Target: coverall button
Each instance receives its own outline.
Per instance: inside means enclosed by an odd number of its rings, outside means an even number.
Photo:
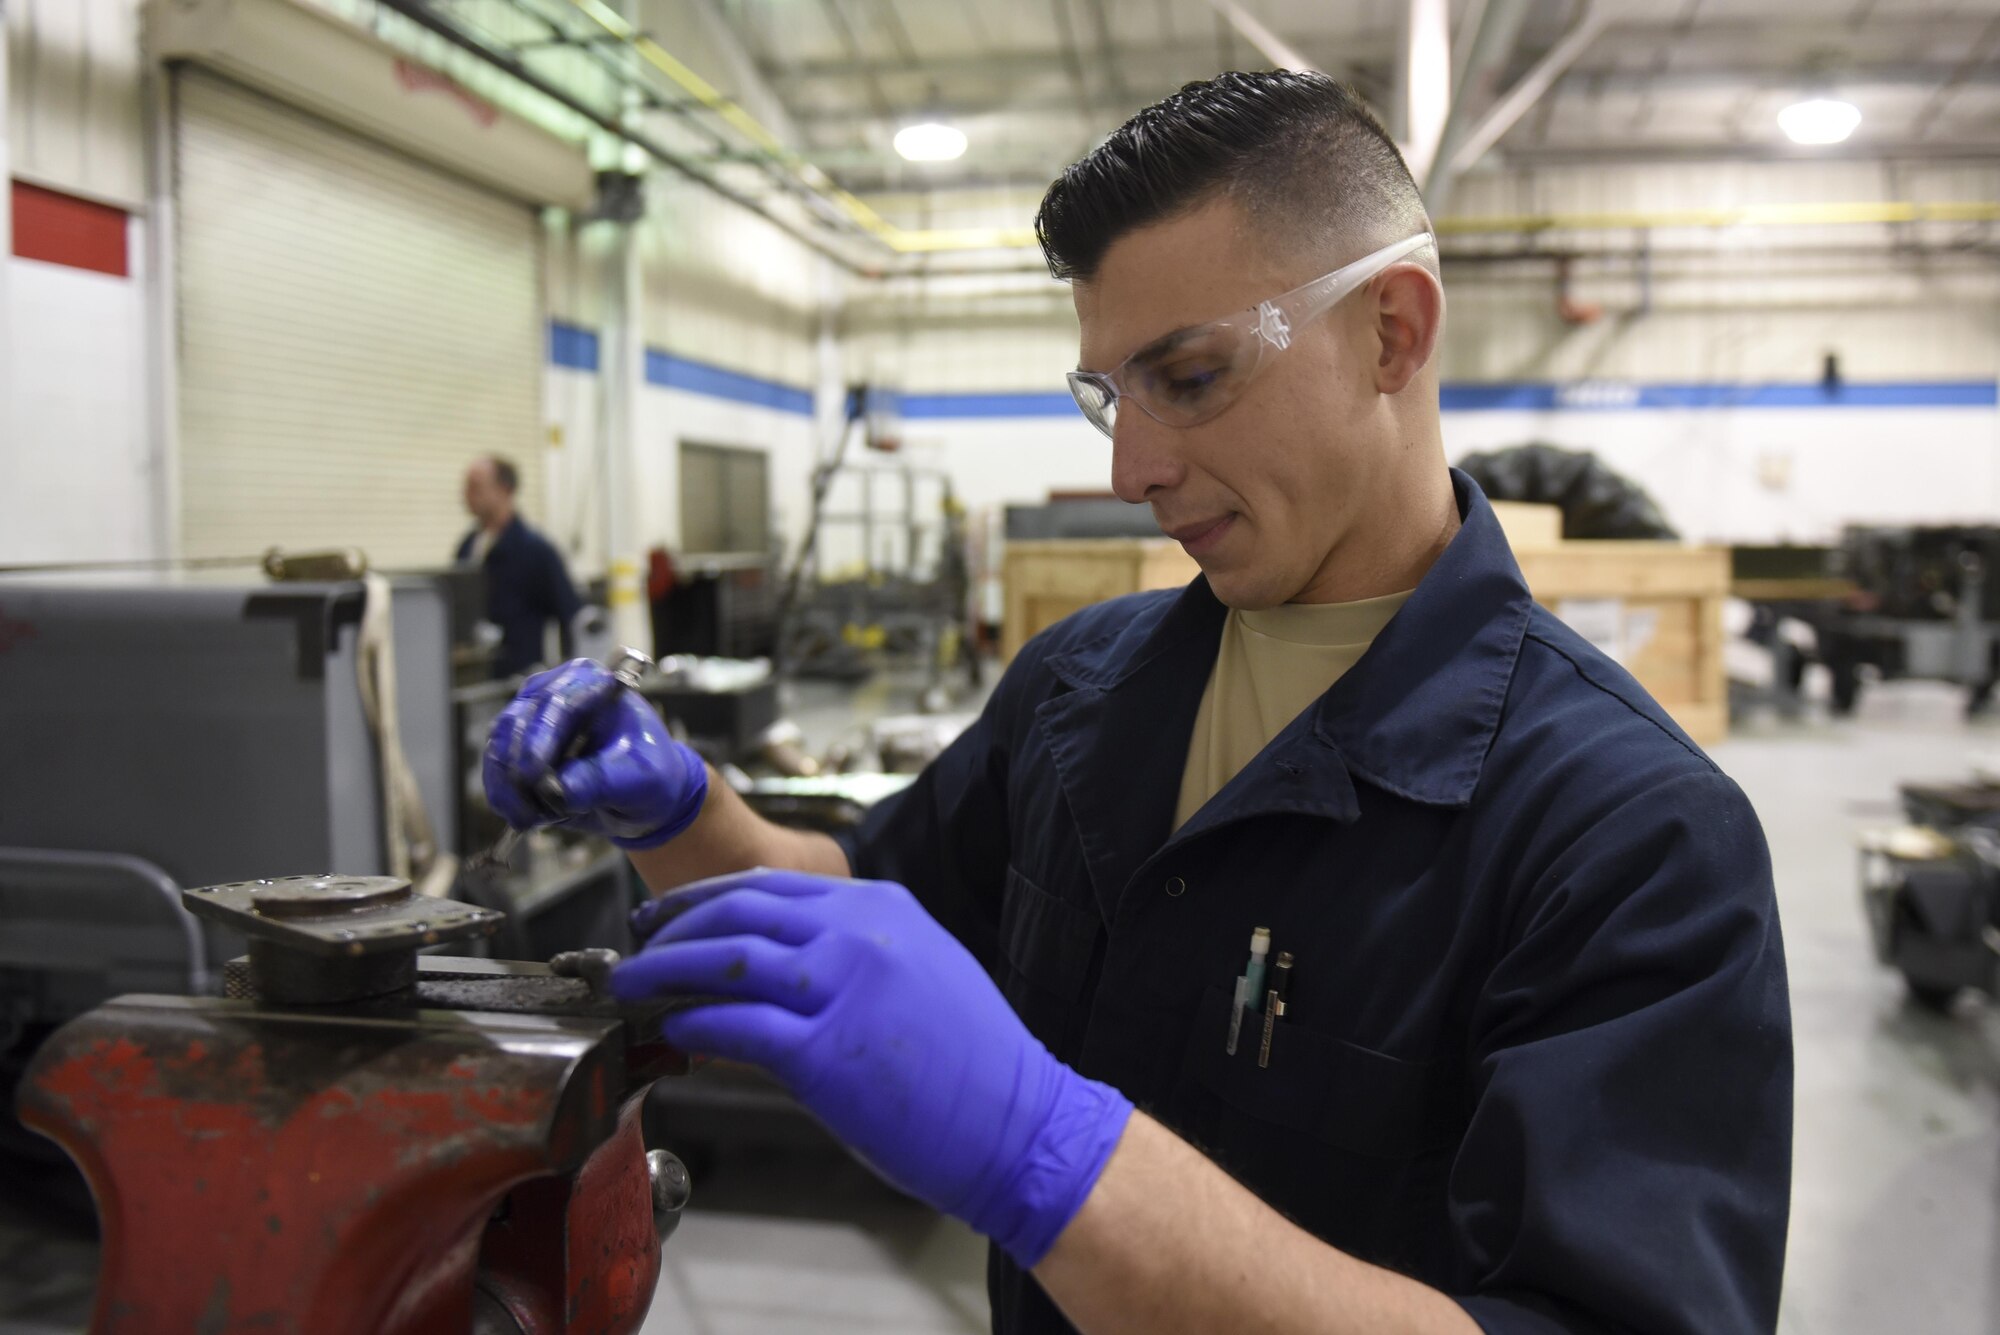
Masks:
[[[1165,893],[1170,897],[1179,897],[1183,895],[1187,888],[1185,881],[1180,876],[1175,876],[1168,879],[1165,885]]]

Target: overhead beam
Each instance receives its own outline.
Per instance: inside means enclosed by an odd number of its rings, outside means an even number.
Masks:
[[[820,0],[831,27],[848,53],[848,63],[857,70],[864,71],[863,78],[870,100],[885,131],[890,127],[894,114],[879,77],[874,71],[877,63],[866,60],[857,36],[839,0]],[[908,61],[898,61],[897,64],[908,65]]]
[[[1914,136],[1920,139],[1927,137],[1951,98],[1984,67],[1989,74],[2000,73],[1984,65],[1988,54],[2000,40],[2000,15],[1996,15],[1977,41],[1968,49],[1958,66],[1936,90],[1915,119]]]
[[[1452,38],[1452,74],[1454,89],[1462,82],[1478,35],[1484,23],[1488,0],[1465,0],[1458,27]]]
[[[743,38],[720,10],[715,0],[690,0],[691,7],[722,62],[729,85],[735,90],[734,100],[759,117],[787,145],[796,149],[803,141],[787,104],[765,77]]]
[[[1449,117],[1452,93],[1452,62],[1448,0],[1405,0],[1396,59],[1390,129],[1397,138],[1411,174],[1420,182],[1428,177]]]
[[[1455,84],[1447,117],[1428,171],[1417,178],[1426,202],[1434,214],[1444,210],[1453,177],[1451,163],[1469,131],[1475,110],[1490,105],[1497,93],[1500,80],[1516,46],[1531,0],[1476,0],[1465,21],[1478,23],[1476,30],[1463,35],[1454,52]]]
[[[1307,73],[1322,73],[1319,67],[1262,23],[1235,0],[1210,0],[1211,5],[1239,36],[1277,68]]]
[[[1050,0],[1051,12],[1059,39],[1059,50],[1080,117],[1087,130],[1093,118],[1090,89],[1084,76],[1080,51],[1074,34],[1070,10],[1070,0]]]
[[[1604,12],[1596,0],[1578,0],[1578,11],[1561,39],[1487,111],[1456,148],[1451,160],[1445,164],[1446,180],[1472,167],[1541,98],[1594,41],[1605,25]]]
[[[1106,8],[1106,0],[1086,0],[1096,51],[1096,62],[1114,100],[1127,101],[1129,96],[1121,63],[1118,58]]]
[[[1796,81],[1800,66],[1768,57],[1762,64],[1745,61],[1775,47],[1834,48],[1861,56],[1841,66],[1843,80],[1852,72],[1935,69],[1942,80],[1955,66],[1949,59],[1935,63],[1869,60],[1865,53],[1872,48],[1925,46],[1963,52],[1980,39],[1988,23],[1984,18],[1911,15],[1871,20],[1857,30],[1819,20],[1703,18],[1689,35],[1672,22],[1615,21],[1606,25],[1598,43],[1606,54],[1649,55],[1667,41],[1679,45],[1683,61],[1706,53],[1727,58],[1701,69],[1783,71]],[[839,59],[765,64],[764,75],[773,82],[847,83],[871,77],[1006,79],[1049,68],[1055,52],[1051,49],[990,52],[931,58],[915,63],[896,58]],[[1188,78],[1214,72],[1215,44],[1206,35],[1198,40],[1121,44],[1119,54],[1128,74],[1136,67],[1165,69],[1169,77]],[[1338,36],[1338,62],[1329,63],[1326,71],[1339,77],[1354,68],[1386,69],[1396,60],[1398,31],[1379,28]],[[1662,77],[1670,80],[1680,76],[1670,69]]]
[[[771,65],[765,70],[767,77],[781,82],[850,83],[873,75],[878,77],[1011,80],[1025,73],[1048,72],[1060,56],[1052,45],[1038,50],[1019,50],[931,58],[915,65],[899,61],[865,60],[856,65],[842,60],[808,61],[793,65]],[[1183,81],[1216,73],[1216,46],[1212,36],[1199,39],[1120,45],[1119,54],[1127,79],[1135,78],[1135,73]],[[1366,59],[1384,67],[1393,51],[1392,35],[1343,45],[1341,65],[1327,70],[1334,74]]]
[[[1556,88],[1567,93],[1587,84],[1594,90],[1615,94],[1655,91],[1689,91],[1732,90],[1751,95],[1785,92],[1802,86],[1797,66],[1757,66],[1696,71],[1668,71],[1657,76],[1628,69],[1608,69],[1598,64],[1577,64],[1564,73]],[[937,102],[927,101],[922,106],[956,120],[1000,115],[1031,120],[1047,116],[1068,119],[1075,110],[1074,100],[1058,108],[1038,102],[1027,106],[1017,92],[989,97],[961,95]],[[1877,87],[1936,88],[1954,74],[1948,65],[1895,64],[1851,68],[1839,81],[1844,90]],[[874,123],[877,113],[835,103],[825,96],[794,104],[794,113],[817,131]],[[1093,115],[1122,116],[1147,100],[1167,95],[1180,85],[1171,79],[1132,83],[1129,101],[1094,94],[1088,101]],[[2000,87],[2000,65],[1989,64],[1963,75],[1965,85]],[[1039,62],[1037,69],[1046,76],[1053,73],[1048,61]]]

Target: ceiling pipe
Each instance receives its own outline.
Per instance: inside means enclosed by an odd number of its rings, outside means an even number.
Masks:
[[[1433,214],[1443,213],[1455,176],[1452,165],[1467,136],[1475,108],[1490,105],[1506,66],[1515,49],[1532,0],[1475,0],[1476,13],[1468,11],[1465,21],[1478,24],[1469,34],[1462,29],[1455,59],[1458,71],[1448,113],[1428,174],[1418,177],[1426,204]]]
[[[1438,218],[1434,229],[1440,236],[1514,234],[1565,231],[1696,229],[1930,223],[2000,223],[2000,201],[1957,201],[1935,202],[1872,201],[1868,202],[1748,205],[1728,208]]]
[[[2000,200],[1947,200],[1943,202],[1874,202],[1807,204],[1747,204],[1738,208],[1692,208],[1597,214],[1492,214],[1478,218],[1437,218],[1435,226],[1439,237],[1486,236],[1530,238],[1578,232],[1637,232],[1643,236],[1630,255],[1652,248],[1649,235],[1658,230],[1721,230],[1725,228],[1822,228],[1899,224],[2000,224]],[[1553,250],[1454,250],[1443,252],[1447,264],[1505,264],[1509,262],[1546,262],[1572,253],[1580,258],[1629,252],[1557,252]],[[1047,274],[1042,265],[998,261],[986,264],[887,274],[885,278],[957,278],[1011,274]],[[1991,254],[1989,244],[1974,243],[1949,246],[1903,246],[1907,254]],[[1885,246],[1801,246],[1799,254],[1883,254]],[[1691,254],[1727,254],[1709,249]]]
[[[1464,173],[1490,150],[1582,55],[1607,25],[1606,15],[1594,0],[1580,0],[1570,25],[1555,45],[1486,113],[1477,126],[1470,130],[1445,166],[1444,181],[1448,183]]]

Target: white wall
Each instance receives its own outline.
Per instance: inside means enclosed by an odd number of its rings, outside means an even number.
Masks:
[[[1449,456],[1534,439],[1594,449],[1650,489],[1690,537],[1732,541],[1825,540],[1846,523],[2000,518],[2000,412],[1987,406],[1626,408],[1588,412],[1574,402],[1630,399],[1632,385],[1813,386],[1830,351],[1849,386],[1991,385],[2000,374],[2000,271],[1988,256],[1959,250],[1973,230],[1962,224],[1654,228],[1649,292],[1641,280],[1639,233],[1627,228],[1449,237],[1447,332],[1438,356],[1447,391],[1443,430]],[[1076,321],[1061,285],[1026,274],[889,287],[860,298],[848,316],[854,358],[912,396],[1057,395],[1076,354]],[[1710,164],[1669,167],[1595,167],[1483,172],[1461,186],[1457,216],[1545,215],[1778,204],[2000,199],[2000,165]],[[1073,415],[910,420],[905,433],[963,476],[968,499],[1038,502],[1052,489],[1108,488],[1108,448]],[[1567,386],[1562,407],[1543,411],[1454,411],[1453,387],[1522,384]],[[1602,309],[1598,319],[1575,325],[1557,315],[1555,267],[1548,259],[1499,260],[1524,248],[1575,251],[1570,298]]]
[[[770,456],[769,476],[773,493],[773,532],[784,536],[788,552],[802,531],[809,511],[809,479],[813,451],[811,419],[804,415],[737,403],[700,394],[649,386],[641,414],[642,447],[637,481],[641,489],[642,530],[649,546],[657,542],[677,551],[680,540],[679,446],[683,442],[762,449]]]
[[[122,279],[14,260],[5,321],[13,343],[8,401],[0,406],[0,561],[165,555],[151,518],[160,479],[148,453],[157,446],[147,394],[144,274]],[[818,257],[774,226],[678,177],[655,173],[640,242],[646,276],[645,338],[651,347],[797,390],[810,390],[817,376],[814,341],[821,300]],[[131,254],[135,267],[143,257],[145,185],[137,0],[10,0],[8,128],[13,169],[25,179],[134,210]],[[647,544],[679,542],[678,445],[683,440],[770,449],[779,531],[794,537],[805,521],[814,435],[809,416],[649,385],[642,395],[638,473],[642,535]],[[598,381],[593,374],[550,364],[543,378],[547,500],[532,518],[566,541],[581,574],[604,568],[597,456]],[[546,312],[552,319],[594,330],[603,318],[609,228],[555,219],[548,231]],[[549,110],[365,0],[320,0],[324,7],[440,64],[483,94],[533,115]],[[689,0],[648,0],[644,26],[702,70],[723,67],[713,32]],[[484,18],[503,21],[502,7],[488,6]]]
[[[1911,251],[1964,239],[1964,227],[1849,227],[1656,230],[1651,304],[1642,315],[1629,231],[1540,234],[1536,243],[1580,250],[1571,296],[1605,307],[1603,319],[1578,327],[1557,318],[1548,263],[1455,262],[1448,267],[1451,311],[1441,364],[1447,381],[1810,383],[1831,349],[1851,382],[1992,381],[2000,372],[2000,278],[1988,260]],[[817,257],[779,229],[675,176],[651,183],[651,217],[643,230],[647,343],[664,352],[804,392],[825,379],[814,346],[820,313],[832,305],[844,331],[832,380],[863,378],[913,394],[1056,393],[1075,356],[1075,326],[1064,289],[1038,276],[893,285],[825,284]],[[1536,437],[1596,448],[1651,487],[1691,534],[1744,539],[1824,536],[1846,520],[2000,515],[1992,408],[1708,409],[1446,413],[1445,434],[1452,453]],[[0,419],[0,546],[9,558],[152,553],[142,281],[10,263],[14,392]],[[57,188],[144,209],[135,0],[10,0],[10,145],[17,172]],[[1459,214],[1490,215],[1830,201],[2000,199],[2000,165],[1780,164],[1501,169],[1472,175],[1459,187]],[[815,431],[807,415],[650,385],[643,396],[638,484],[644,541],[677,545],[679,441],[768,448],[781,532],[795,538],[804,522]],[[1108,485],[1108,446],[1073,415],[908,420],[906,457],[952,471],[962,500],[983,506]],[[554,365],[544,373],[548,500],[539,519],[569,543],[583,572],[602,568],[595,491],[597,377]],[[549,316],[591,330],[603,319],[602,228],[570,229],[553,227],[547,260]],[[645,26],[698,69],[758,101],[692,0],[646,0]],[[488,94],[529,105],[429,38],[424,50]],[[329,8],[395,28],[368,0],[318,0]],[[1517,249],[1525,237],[1452,238],[1453,251]],[[1019,223],[1019,216],[962,215],[945,203],[937,221]],[[132,258],[142,260],[144,219],[134,212]]]
[[[147,429],[142,287],[139,280],[10,257],[6,263],[6,344],[12,351],[7,402],[0,403],[0,563],[152,557],[158,553]]]
[[[647,180],[648,217],[638,225],[643,282],[643,333],[656,372],[662,355],[676,360],[675,373],[713,369],[724,392],[785,399],[788,409],[648,382],[640,401],[635,482],[641,545],[680,549],[679,446],[684,442],[758,449],[769,453],[775,531],[791,549],[806,524],[816,437],[808,402],[817,376],[815,334],[820,308],[820,259],[767,221],[680,178],[656,171]],[[552,366],[546,377],[546,408],[551,430],[549,523],[570,551],[580,571],[603,569],[599,500],[599,379],[587,369]],[[552,319],[595,334],[602,326],[613,275],[615,233],[604,225],[569,226],[555,219],[547,233],[548,304]]]
[[[1016,502],[1041,502],[1050,491],[1108,491],[1110,487],[1111,444],[1078,415],[1057,418],[982,418],[955,420],[909,419],[904,422],[906,452],[913,461],[943,468],[951,474],[958,499],[969,507],[982,508]]]
[[[0,405],[0,562],[153,557],[159,554],[146,369],[143,217],[128,220],[128,278],[2,255],[7,393]],[[145,203],[136,0],[13,0],[7,5],[6,172],[0,172],[0,207],[7,207],[8,176],[133,211]]]
[[[788,551],[796,541],[809,514],[809,481],[814,455],[814,428],[809,416],[649,383],[642,395],[634,485],[637,489],[639,534],[642,545],[680,549],[679,445],[684,442],[761,449],[770,455],[774,533],[784,536]],[[545,523],[549,532],[571,551],[577,570],[593,574],[603,569],[595,429],[599,390],[596,373],[552,364],[545,376],[548,411],[562,444],[548,453],[549,485]]]
[[[139,0],[11,0],[4,6],[8,35],[8,130],[10,170],[17,178],[129,209],[141,207],[145,200],[144,150],[140,132],[141,60],[138,36]]]
[[[1685,538],[1697,541],[1755,543],[1832,541],[1847,523],[2000,522],[2000,413],[1989,407],[1843,407],[1521,412],[1446,412],[1442,423],[1449,458],[1534,439],[1597,452],[1606,462],[1650,491]]]

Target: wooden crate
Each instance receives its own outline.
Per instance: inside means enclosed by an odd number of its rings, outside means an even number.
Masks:
[[[1557,505],[1522,502],[1492,501],[1491,507],[1511,548],[1518,552],[1528,548],[1537,548],[1554,545],[1562,541],[1562,510]]]
[[[1001,651],[1008,660],[1036,633],[1088,605],[1133,592],[1185,586],[1200,571],[1197,564],[1174,540],[1150,539],[1030,540],[1007,543],[1003,574],[1005,606]]]
[[[1727,549],[1625,541],[1546,541],[1546,517],[1527,513],[1523,541],[1512,544],[1532,594],[1626,667],[1693,739],[1705,746],[1724,739],[1727,729],[1726,682],[1723,665],[1722,604],[1730,589]],[[1198,573],[1197,563],[1168,539],[1020,540],[1007,545],[1004,570],[1005,610],[1001,650],[1008,659],[1034,634],[1087,605],[1136,591],[1182,587]]]
[[[1723,653],[1723,603],[1731,588],[1728,550],[1657,542],[1579,541],[1517,550],[1516,555],[1534,597],[1622,664],[1694,740],[1706,746],[1722,740],[1727,734],[1727,700]]]

